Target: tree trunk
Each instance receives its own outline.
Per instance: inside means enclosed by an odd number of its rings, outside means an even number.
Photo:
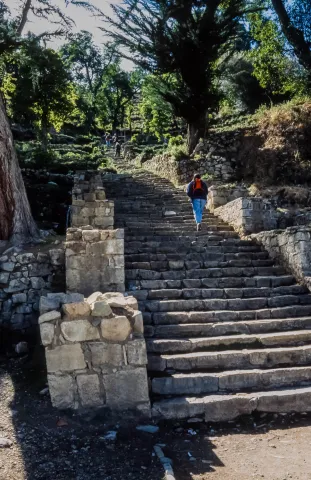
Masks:
[[[189,122],[187,126],[187,146],[189,155],[191,155],[193,152],[199,141],[200,137],[205,137],[205,117],[200,119],[193,122]]]
[[[272,3],[280,22],[282,30],[284,34],[288,41],[292,46],[300,64],[307,70],[309,79],[311,78],[311,52],[309,43],[305,39],[303,31],[300,30],[294,26],[286,10],[283,0],[272,0]]]
[[[0,240],[10,240],[15,244],[27,243],[39,239],[39,232],[32,217],[24,185],[13,142],[13,138],[2,98],[0,95]]]

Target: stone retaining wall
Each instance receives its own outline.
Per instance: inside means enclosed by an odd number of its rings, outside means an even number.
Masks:
[[[114,230],[100,230],[89,227],[83,227],[81,228],[68,228],[67,233],[65,246],[66,252],[66,283],[68,292],[79,292],[88,295],[97,290],[104,291],[114,291],[125,292],[124,253],[124,230],[120,229]]]
[[[142,164],[143,168],[152,172],[164,178],[168,178],[176,184],[184,184],[190,182],[195,172],[204,175],[209,175],[212,181],[217,181],[225,183],[237,179],[237,156],[241,143],[241,131],[227,132],[220,133],[210,132],[207,140],[198,144],[191,158],[184,158],[177,161],[167,153],[156,156]]]
[[[19,330],[23,330],[37,325],[39,313],[39,301],[41,296],[56,288],[61,288],[64,283],[64,270],[65,258],[63,249],[52,249],[45,253],[36,252],[36,253],[22,251],[20,248],[13,247],[5,251],[0,258],[0,328]]]
[[[80,294],[55,294],[42,297],[40,303],[41,315],[39,319],[42,343],[45,347],[49,388],[53,406],[60,409],[97,409],[106,407],[115,411],[121,411],[126,409],[135,410],[142,415],[149,415],[150,409],[148,385],[146,366],[147,362],[146,346],[143,334],[143,316],[138,310],[137,300],[133,297],[125,297],[120,293],[104,293],[96,292],[86,299]]]
[[[262,244],[272,258],[282,265],[295,276],[295,278],[304,284],[311,290],[311,226],[306,227],[291,227],[281,231],[280,230],[264,231],[260,233],[252,235],[251,238],[255,239],[258,243]]]
[[[246,187],[242,186],[229,186],[231,185],[214,186],[214,185],[209,187],[208,192],[208,208],[210,212],[214,213],[215,209],[241,197],[243,198],[248,196],[248,191]]]
[[[260,198],[239,198],[230,202],[225,205],[214,210],[214,214],[219,217],[224,221],[230,224],[239,234],[244,235],[260,232],[266,230],[271,230],[276,228],[278,223],[278,216],[271,203]]]

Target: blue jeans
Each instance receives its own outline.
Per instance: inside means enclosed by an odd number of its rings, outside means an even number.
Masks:
[[[201,223],[204,209],[205,206],[207,201],[205,199],[201,199],[195,198],[197,199],[192,199],[192,204],[195,220],[197,224]]]

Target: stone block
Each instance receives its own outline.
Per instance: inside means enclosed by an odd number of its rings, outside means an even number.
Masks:
[[[27,294],[25,293],[17,293],[12,295],[12,300],[13,304],[27,303]]]
[[[54,266],[58,266],[66,264],[65,263],[65,253],[63,249],[52,249],[50,250],[49,251],[49,255],[51,260],[51,264]]]
[[[64,337],[67,341],[74,342],[81,342],[100,339],[99,333],[98,329],[91,324],[88,320],[72,320],[68,322],[61,322],[61,331]]]
[[[77,293],[68,293],[70,294],[62,293],[48,293],[47,296],[48,299],[52,299],[60,302],[60,304],[79,303],[84,301],[84,297],[83,294]]]
[[[86,300],[86,302],[90,304],[90,305],[97,301],[98,300],[100,300],[103,295],[101,292],[95,292],[91,294]]]
[[[75,303],[63,304],[63,307],[62,307],[64,315],[66,315],[66,317],[73,318],[78,318],[85,317],[83,318],[90,316],[91,312],[90,305],[86,302],[77,302],[79,303]]]
[[[134,310],[138,310],[138,304],[136,298],[132,297],[125,297],[122,295],[118,295],[120,296],[116,296],[109,299],[107,299],[107,303],[113,308],[123,308],[128,307],[133,309]]]
[[[104,401],[103,395],[101,395],[98,375],[94,374],[86,375],[78,375],[77,378],[78,391],[82,407],[88,408],[89,407],[99,407],[103,405]]]
[[[41,297],[39,306],[40,314],[43,315],[43,314],[51,311],[58,310],[60,307],[60,302],[59,300],[55,298]]]
[[[109,341],[116,342],[124,342],[129,336],[132,330],[129,320],[124,316],[119,316],[109,319],[105,319],[101,321],[101,333],[103,338]]]
[[[18,255],[17,255],[16,259],[18,263],[19,263],[23,265],[27,265],[30,263],[35,261],[35,255],[32,253],[23,253]]]
[[[60,409],[66,409],[75,407],[75,392],[76,388],[75,383],[72,377],[68,375],[57,376],[55,375],[48,375],[48,380],[49,390],[53,407]]]
[[[42,277],[31,277],[30,279],[31,285],[33,289],[37,289],[38,290],[44,288],[46,286],[46,282],[44,281]]]
[[[140,403],[149,402],[149,397],[147,373],[146,368],[138,368],[134,370],[124,370],[111,374],[102,376],[106,394],[106,405],[118,410],[134,408]]]
[[[101,318],[109,317],[112,315],[112,311],[107,301],[102,300],[100,301],[95,301],[92,305],[91,311],[92,309],[91,315],[94,317],[103,317]]]
[[[94,224],[97,228],[98,227],[105,229],[109,228],[113,228],[114,222],[114,220],[112,216],[111,217],[105,216],[107,217],[98,217],[98,216],[94,218]]]
[[[5,263],[1,263],[0,267],[2,271],[3,270],[7,272],[11,272],[13,271],[15,267],[15,263],[13,262],[3,262]]]
[[[65,345],[57,347],[51,350],[46,350],[46,355],[47,369],[48,373],[80,370],[86,368],[86,364],[84,358],[81,346],[78,344],[71,345]]]
[[[9,282],[10,274],[9,272],[0,272],[0,284],[7,284]]]
[[[127,360],[130,365],[134,365],[141,366],[147,365],[147,357],[145,340],[143,339],[134,339],[136,340],[129,341],[126,346],[127,358]]]
[[[82,231],[82,236],[84,241],[91,242],[96,242],[100,240],[100,231],[98,230],[84,230],[86,231]]]
[[[139,311],[135,311],[132,318],[134,322],[133,331],[135,333],[139,334],[143,334],[144,332],[143,314]]]
[[[42,277],[50,275],[52,273],[52,269],[51,265],[42,263],[33,263],[28,266],[29,276],[32,277]]]
[[[121,367],[124,363],[124,359],[123,355],[122,346],[117,344],[109,344],[102,342],[98,342],[96,343],[90,343],[89,346],[91,352],[91,356],[92,362],[93,367],[97,367],[104,366],[108,365],[114,367]]]
[[[42,344],[45,346],[50,345],[53,341],[54,338],[55,328],[54,324],[48,323],[41,323],[40,326],[40,332]]]

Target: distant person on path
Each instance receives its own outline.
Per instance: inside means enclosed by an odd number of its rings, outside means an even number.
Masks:
[[[205,182],[201,180],[201,176],[199,174],[195,174],[192,181],[189,184],[187,188],[187,195],[191,200],[195,219],[197,226],[197,231],[201,231],[201,226],[204,208],[206,204],[207,200],[208,188]]]
[[[118,140],[117,140],[115,144],[115,155],[116,157],[120,156],[121,152],[121,145]]]
[[[108,132],[106,135],[106,143],[107,147],[110,147],[111,143],[111,136]]]

